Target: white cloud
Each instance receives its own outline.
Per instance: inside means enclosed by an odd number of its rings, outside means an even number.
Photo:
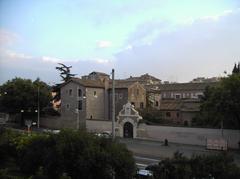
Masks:
[[[108,64],[110,61],[107,59],[99,58],[95,58],[92,60],[100,64]]]
[[[97,46],[100,48],[107,48],[112,46],[112,42],[110,41],[105,40],[101,40],[97,42]]]
[[[15,51],[4,49],[6,48],[1,48],[0,51],[1,55],[0,56],[0,60],[8,59],[17,60],[23,60],[32,59],[33,57],[29,55],[27,55],[23,53],[13,52]]]
[[[63,62],[64,61],[58,58],[53,57],[43,56],[42,59],[44,62],[48,62],[57,63]]]
[[[3,47],[10,46],[17,42],[18,40],[19,42],[20,37],[16,34],[12,32],[8,31],[4,29],[0,29],[0,46]]]
[[[229,11],[225,11],[221,17],[220,15],[217,21],[207,21],[203,19],[199,19],[191,24],[189,25],[184,25],[180,26],[171,32],[162,32],[157,35],[150,45],[139,43],[134,43],[135,41],[139,42],[147,36],[149,35],[149,31],[142,31],[142,29],[137,29],[129,38],[126,42],[126,47],[130,44],[134,44],[134,50],[124,49],[115,55],[116,60],[117,58],[116,66],[121,73],[126,76],[135,75],[140,75],[144,73],[149,73],[155,75],[161,79],[165,80],[184,81],[189,81],[194,78],[200,76],[209,77],[223,75],[224,71],[230,72],[235,61],[237,61],[240,56],[239,45],[240,47],[240,25],[239,21],[240,17],[240,11],[235,12]],[[151,25],[151,29],[158,29],[162,28],[163,24],[156,23]]]
[[[217,21],[221,18],[225,16],[231,15],[231,14],[235,12],[232,10],[226,10],[221,13],[216,15],[208,16],[204,16],[198,19],[203,20],[210,20]],[[236,12],[239,10],[234,11]]]

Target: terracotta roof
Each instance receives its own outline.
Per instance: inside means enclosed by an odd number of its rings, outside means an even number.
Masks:
[[[147,73],[143,75],[142,75],[139,77],[131,77],[126,79],[126,80],[131,81],[144,81],[148,80],[157,81],[161,81],[161,80],[153,76],[152,76]]]
[[[199,101],[189,100],[162,100],[160,104],[160,110],[171,111],[183,111],[192,112],[196,112],[200,110],[200,103]]]
[[[115,80],[115,88],[127,88],[136,82],[133,81],[119,80]],[[112,88],[112,81],[113,80],[109,81],[109,88]]]
[[[213,83],[179,83],[167,84],[151,85],[147,85],[145,86],[147,90],[151,90],[168,91],[179,91],[196,90],[203,90],[208,86],[215,86],[219,83],[215,82],[211,82]]]
[[[94,71],[89,74],[90,75],[94,75],[92,74],[96,75],[107,76],[110,76],[107,74],[102,72],[98,72]]]
[[[180,110],[181,106],[182,105],[180,101],[172,100],[171,101],[169,100],[170,101],[162,100],[160,104],[160,110]]]
[[[77,78],[71,78],[69,81],[62,84],[61,87],[64,86],[70,82],[74,82],[86,87],[91,87],[100,88],[104,88],[104,83],[103,83],[99,80],[85,80]]]

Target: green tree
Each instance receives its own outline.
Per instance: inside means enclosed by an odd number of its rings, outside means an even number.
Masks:
[[[72,66],[66,66],[65,64],[59,63],[57,64],[61,65],[56,67],[56,68],[59,72],[60,73],[61,81],[66,82],[72,78],[72,77],[76,76],[76,74],[72,74],[70,71],[70,68],[71,70]],[[54,86],[53,87],[52,91],[56,93],[56,94],[53,98],[53,100],[57,102],[58,101],[61,99],[60,90],[61,84],[57,84]]]
[[[240,169],[234,162],[233,157],[225,153],[214,155],[194,155],[190,158],[185,157],[182,153],[176,152],[172,158],[168,158],[163,160],[157,165],[153,165],[148,167],[147,169],[152,170],[155,178],[168,179],[190,179],[194,178],[198,179],[202,178],[209,179],[215,178],[219,179],[232,178],[240,178]]]
[[[227,77],[222,79],[218,86],[212,87],[206,89],[204,95],[200,109],[200,113],[198,117],[195,119],[194,123],[198,125],[213,127],[220,127],[222,121],[224,125],[224,127],[231,128],[235,128],[240,129],[240,107],[239,109],[240,103],[240,74],[237,74],[233,73],[233,74]]]
[[[14,78],[14,79],[8,81],[1,86],[0,87],[0,111],[3,112],[7,113],[14,114],[20,113],[21,110],[24,110],[29,116],[35,115],[37,115],[33,113],[38,109],[38,100],[39,98],[39,102],[40,110],[41,110],[45,107],[50,104],[51,95],[50,92],[50,87],[45,83],[39,79],[39,78],[34,81],[29,80],[31,79]],[[39,94],[38,92],[39,89]]]
[[[31,176],[31,178],[44,178],[48,179],[53,178],[66,178],[79,179],[77,178],[93,179],[98,178],[111,179],[114,173],[116,179],[130,179],[133,177],[135,170],[135,162],[133,158],[132,153],[128,151],[125,145],[120,144],[116,141],[112,141],[111,139],[100,137],[81,131],[64,130],[57,134],[34,134],[30,136],[25,134],[13,136],[4,131],[0,133],[0,147],[5,147],[2,149],[8,149],[13,148],[16,154],[12,155],[6,155],[4,161],[8,161],[7,159],[12,157],[17,161],[16,164],[20,170],[20,174],[23,174],[27,178]],[[0,156],[6,154],[6,150],[0,150]]]
[[[237,65],[236,62],[232,71],[232,74],[239,74],[240,72],[240,63],[239,61]]]

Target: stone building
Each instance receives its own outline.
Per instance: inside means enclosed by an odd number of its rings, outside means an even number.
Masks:
[[[85,125],[85,120],[87,119],[91,119],[104,120],[105,118],[105,105],[105,97],[106,99],[105,92],[105,88],[104,83],[98,80],[84,80],[76,78],[72,78],[72,79],[65,83],[61,86],[61,109],[60,107],[61,117],[67,120],[72,121],[77,121],[77,125],[80,127],[84,127]]]
[[[144,86],[137,82],[131,82],[123,80],[116,80],[115,83],[115,109],[116,115],[119,113],[123,106],[124,105],[128,102],[129,102],[137,109],[142,109],[146,107],[146,91],[144,87]],[[110,82],[109,89],[109,119],[112,119],[112,82]]]
[[[159,110],[162,112],[162,116],[166,121],[170,121],[177,124],[191,124],[192,119],[196,116],[200,110],[201,98],[204,94],[205,88],[209,86],[214,86],[218,83],[174,83],[172,84],[149,85],[146,86],[149,105],[157,110]]]
[[[138,77],[134,77],[130,76],[129,78],[125,79],[125,81],[134,82],[138,82],[143,85],[152,85],[150,84],[155,85],[161,84],[161,80],[155,77],[150,75],[147,73]]]
[[[190,124],[192,119],[199,112],[200,100],[204,93],[205,88],[208,86],[213,86],[218,83],[175,83],[161,84],[161,80],[147,74],[137,77],[132,77],[122,80],[115,80],[115,111],[116,117],[124,105],[129,102],[134,106],[136,110],[145,108],[150,106],[159,111],[162,112],[162,117],[167,120],[171,121],[174,123],[181,124],[186,123]],[[66,83],[63,84],[61,88],[61,113],[63,118],[79,119],[80,123],[75,125],[84,124],[83,120],[89,119],[90,120],[112,120],[112,81],[107,74],[99,72],[93,72],[88,75],[82,77],[82,79],[77,78],[73,78]]]

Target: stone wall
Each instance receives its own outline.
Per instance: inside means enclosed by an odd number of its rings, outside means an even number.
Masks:
[[[104,96],[105,94],[105,90],[102,88],[87,88],[86,91],[86,98],[87,102],[86,106],[87,111],[86,116],[87,119],[98,119],[103,120],[105,117],[104,113],[105,111],[105,100]]]
[[[158,126],[153,126],[142,124],[141,123],[138,127],[137,136],[139,138],[147,139],[151,140],[162,141],[167,138],[169,142],[196,145],[206,146],[206,139],[217,139],[221,138],[221,130],[219,129],[214,129],[196,128],[180,127]],[[93,121],[87,120],[86,122],[86,126],[88,131],[94,131],[98,132],[105,131],[111,131],[111,125],[112,125],[111,121]],[[228,142],[228,147],[237,149],[238,147],[238,143],[240,140],[240,131],[238,130],[224,130],[223,133],[224,138],[229,141]]]

